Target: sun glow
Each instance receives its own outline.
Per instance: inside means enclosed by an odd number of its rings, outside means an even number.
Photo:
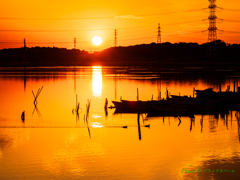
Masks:
[[[92,43],[95,45],[100,45],[102,42],[102,38],[98,36],[96,36],[92,39]]]

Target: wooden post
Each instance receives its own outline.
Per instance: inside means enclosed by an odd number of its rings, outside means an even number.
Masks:
[[[105,112],[105,116],[108,116],[108,101],[106,97],[105,102],[105,108],[104,106]]]
[[[238,78],[236,83],[237,91],[238,93]]]
[[[137,90],[137,101],[139,101],[139,96],[138,87]]]
[[[105,109],[107,109],[108,103],[107,97],[105,100]]]
[[[191,121],[190,130],[191,133],[192,127],[193,117],[192,119],[191,117]]]
[[[77,94],[76,96],[76,112],[78,115],[78,107],[77,98]]]
[[[234,81],[234,93],[235,91],[235,79]]]
[[[21,117],[23,124],[25,121],[25,111],[23,111]]]
[[[190,94],[190,99],[191,107],[190,108],[192,112],[193,109],[192,102],[192,98]]]
[[[178,115],[179,122],[178,126],[181,124],[181,120],[179,116]]]
[[[138,130],[139,136],[139,140],[141,140],[141,134],[140,121],[140,116],[139,112],[137,118],[138,126]]]

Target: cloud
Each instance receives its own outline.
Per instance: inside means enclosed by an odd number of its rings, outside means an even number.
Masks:
[[[120,18],[133,19],[146,19],[143,17],[139,17],[132,15],[124,15],[122,16],[115,16],[115,18]]]

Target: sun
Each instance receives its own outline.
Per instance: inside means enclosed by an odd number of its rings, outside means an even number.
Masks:
[[[100,45],[102,42],[102,38],[98,36],[94,36],[96,37],[93,37],[92,42],[94,45]]]

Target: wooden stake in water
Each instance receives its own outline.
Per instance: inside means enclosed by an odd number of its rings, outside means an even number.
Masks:
[[[87,100],[86,109],[86,121],[89,135],[89,136],[91,140],[91,134],[88,122],[89,114],[89,112],[91,100]]]
[[[41,92],[43,88],[43,85],[41,89],[39,88],[36,94],[36,97],[33,91],[32,92],[32,93],[34,97],[34,109],[32,115],[34,114],[35,110],[35,108],[38,114],[38,116],[42,116],[40,112],[37,107],[37,99]]]
[[[181,124],[181,120],[179,116],[178,115],[179,122],[178,126]]]
[[[76,96],[76,108],[77,106],[77,94]]]
[[[237,91],[238,93],[238,78],[236,83]]]
[[[202,134],[203,124],[203,116],[202,114],[202,118],[200,122],[201,126],[201,132]]]
[[[139,101],[139,96],[138,87],[137,90],[137,101]]]
[[[108,99],[106,97],[105,102],[105,106],[104,107],[106,111],[108,104]]]
[[[23,111],[21,117],[23,124],[25,121],[25,111]]]
[[[33,91],[32,91],[34,98],[34,102],[35,106],[37,103],[37,99],[41,92],[43,88],[43,85],[41,89],[39,88],[37,93],[35,97],[35,95]]]
[[[105,102],[105,107],[104,105],[105,112],[106,117],[108,114],[108,101],[106,97]]]
[[[235,91],[235,79],[234,81],[234,93]]]
[[[138,126],[138,130],[139,136],[139,140],[141,140],[141,134],[140,121],[140,116],[139,112],[137,118]]]

